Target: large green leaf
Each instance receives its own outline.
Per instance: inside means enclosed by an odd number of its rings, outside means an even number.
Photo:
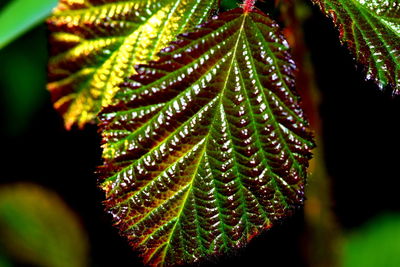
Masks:
[[[157,52],[166,46],[177,34],[197,25],[207,19],[216,4],[217,0],[72,0],[61,0],[53,15],[48,20],[49,29],[53,32],[51,36],[52,57],[49,62],[49,81],[48,88],[51,92],[55,108],[62,113],[65,121],[65,126],[69,129],[72,125],[77,124],[81,127],[88,122],[93,120],[102,107],[109,104],[117,89],[116,85],[123,81],[124,77],[134,74],[134,65],[144,63],[151,59],[155,59]]]
[[[244,245],[255,235],[289,213],[303,203],[306,169],[313,144],[296,95],[293,90],[294,82],[293,73],[295,66],[288,52],[288,46],[275,23],[260,11],[245,12],[241,9],[236,9],[220,15],[193,32],[182,35],[160,54],[160,60],[137,68],[138,74],[125,82],[116,97],[117,103],[103,110],[101,127],[104,144],[104,165],[99,172],[105,177],[102,186],[106,193],[106,206],[113,215],[117,226],[136,248],[142,252],[146,263],[153,265],[166,265],[192,262],[211,254],[224,252]]]
[[[381,88],[387,85],[392,86],[395,94],[400,94],[400,2],[397,0],[312,0],[320,6],[324,13],[331,17],[340,30],[340,38],[348,47],[355,56],[358,62],[366,66],[367,79],[375,81]]]
[[[50,14],[53,7],[57,4],[57,0],[13,0],[5,7],[0,11],[0,50],[2,48],[38,23],[42,21]]]

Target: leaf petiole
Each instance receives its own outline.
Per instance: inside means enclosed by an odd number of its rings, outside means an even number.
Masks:
[[[251,12],[253,10],[256,0],[245,0],[242,5],[242,7],[245,13]]]

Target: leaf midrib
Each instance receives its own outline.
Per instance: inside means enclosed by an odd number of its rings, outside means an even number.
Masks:
[[[193,177],[189,185],[189,188],[184,200],[182,201],[182,205],[180,210],[178,214],[175,218],[177,219],[166,242],[160,245],[160,247],[167,243],[167,245],[164,249],[164,258],[167,252],[170,247],[171,243],[171,239],[174,234],[176,227],[180,220],[182,212],[186,204],[188,197],[192,192],[193,188],[193,182],[197,174],[199,168],[201,164],[201,160],[205,155],[208,156],[206,151],[209,140],[210,134],[210,130],[205,137],[205,142],[204,147],[202,151],[199,156],[199,163],[192,177]],[[238,46],[243,32],[245,22],[248,15],[247,13],[243,13],[243,18],[238,35],[237,40],[233,49],[232,57],[229,68],[227,72],[226,77],[223,88],[219,94],[219,103],[215,105],[217,110],[222,104],[222,96],[223,96],[228,83],[229,78],[234,64],[233,65],[237,51]],[[220,230],[221,234],[227,238],[225,232],[223,228],[223,221],[221,217],[220,205],[217,205],[218,215],[220,222]],[[217,111],[214,111],[213,117],[210,121],[214,121]],[[214,190],[214,198],[218,201]],[[213,182],[217,179],[213,178]]]
[[[105,181],[111,181],[115,180],[118,174],[131,168],[133,163],[125,167],[112,176],[106,179]],[[134,162],[138,162],[145,157],[145,156],[161,146],[162,143],[160,143],[149,151],[149,152],[139,158]],[[167,103],[172,103],[173,99],[169,101],[168,101],[158,113],[159,114],[166,110]],[[151,120],[142,126],[138,129],[134,131],[137,132],[144,128],[145,126],[149,124]],[[214,105],[217,106],[221,104],[221,100],[222,92],[216,96],[219,97],[219,103]],[[113,145],[123,142],[129,137],[125,137],[127,138],[122,139],[115,143]],[[199,80],[203,77],[209,73],[209,71],[208,71],[202,75],[198,80]],[[235,47],[234,53],[236,53],[238,42],[237,40]],[[231,65],[229,71],[230,73],[232,65],[232,64],[234,57],[235,56],[232,56]],[[222,60],[222,57],[221,60],[220,60],[213,65],[210,69],[210,70]],[[227,74],[227,78],[224,84],[225,88],[227,84],[227,79],[230,77]],[[199,112],[205,108],[203,106],[197,113],[192,116],[194,116]],[[240,38],[241,31],[239,31],[238,36],[238,41]],[[177,129],[175,131],[181,128],[185,125],[185,123],[182,125]],[[182,92],[179,94],[185,94],[186,90]],[[210,103],[216,98],[210,100],[210,101],[206,106]],[[208,135],[205,136],[208,137]],[[105,150],[107,149],[106,147]],[[109,157],[112,158],[114,157]]]
[[[112,146],[122,143],[127,139],[130,138],[135,135],[135,133],[139,131],[149,125],[151,121],[156,120],[155,118],[151,120],[142,125],[141,127],[137,129],[128,136],[126,138],[119,140],[116,142],[112,143]],[[176,70],[166,75],[159,80],[160,83],[166,80],[176,73],[174,72],[179,72],[179,70]],[[166,102],[164,106],[157,114],[164,112],[165,112],[167,106],[172,103],[175,99],[172,99],[167,102]],[[198,63],[199,59],[203,57],[201,55],[199,58],[195,60],[185,67],[185,69],[189,67],[191,67]],[[209,73],[209,71],[207,71],[207,72],[197,79],[197,81],[202,79],[203,77]],[[144,86],[143,85],[143,90],[146,90],[147,88],[152,86],[152,82],[151,84]],[[184,95],[186,90],[178,94],[176,97],[179,97],[180,95]],[[220,60],[214,64],[214,66],[219,63],[222,59],[221,57],[221,60]],[[220,43],[216,43],[213,47],[220,45]],[[107,157],[110,158],[114,158],[114,156],[110,156],[112,157]],[[202,38],[204,38],[210,34],[207,34],[207,35]],[[227,23],[233,23],[231,22],[233,21],[229,22]],[[212,69],[212,68],[213,67],[209,68]],[[212,101],[211,99],[210,102]]]

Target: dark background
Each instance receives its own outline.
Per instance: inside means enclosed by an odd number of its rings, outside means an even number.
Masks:
[[[0,51],[0,60],[1,160],[0,183],[5,184],[20,181],[30,181],[56,191],[80,217],[90,239],[92,266],[141,266],[141,261],[112,226],[110,218],[102,209],[103,194],[97,187],[95,169],[101,162],[100,140],[95,125],[88,126],[82,131],[76,129],[65,131],[61,117],[53,110],[49,94],[45,89],[47,52],[46,41],[47,31],[45,25],[40,25],[7,47]],[[375,216],[388,211],[399,211],[399,178],[398,169],[400,164],[397,154],[399,147],[400,102],[399,97],[393,97],[389,89],[381,90],[371,82],[366,82],[361,67],[355,68],[355,63],[348,51],[340,45],[337,31],[316,7],[312,7],[312,15],[305,25],[306,42],[310,49],[322,101],[320,112],[323,124],[325,159],[333,188],[333,199],[332,206],[339,224],[345,232],[356,228]],[[278,265],[308,266],[304,257],[304,213],[300,209],[295,215],[253,240],[247,247],[221,259],[213,260],[211,265],[250,266],[273,266]]]

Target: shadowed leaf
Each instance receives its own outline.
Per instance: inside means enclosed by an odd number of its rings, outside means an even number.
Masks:
[[[137,67],[138,74],[127,80],[115,97],[117,102],[103,111],[101,128],[104,144],[103,156],[106,163],[98,170],[104,178],[102,186],[106,193],[106,206],[114,217],[116,224],[132,245],[141,251],[146,263],[153,265],[169,265],[194,262],[209,255],[227,252],[231,249],[243,246],[253,237],[303,203],[306,169],[313,144],[295,92],[293,73],[295,66],[288,52],[288,46],[278,29],[278,25],[259,11],[243,13],[242,9],[236,9],[220,15],[193,32],[181,35],[176,42],[161,52],[159,61]]]
[[[395,94],[400,94],[400,2],[395,0],[314,0],[313,2],[318,4],[325,14],[332,18],[334,22],[339,28],[341,41],[345,43],[356,58],[358,62],[366,66],[367,79],[375,81],[382,89],[385,86],[390,85],[393,89]]]
[[[157,52],[166,46],[177,34],[197,25],[207,19],[215,6],[217,0],[83,0],[61,0],[54,13],[47,21],[52,34],[50,38],[52,57],[49,62],[49,81],[48,88],[51,92],[55,108],[63,115],[67,129],[76,124],[82,127],[88,122],[94,120],[101,107],[109,104],[117,89],[116,85],[122,82],[123,78],[135,73],[134,65],[144,63],[151,59],[155,59]]]

